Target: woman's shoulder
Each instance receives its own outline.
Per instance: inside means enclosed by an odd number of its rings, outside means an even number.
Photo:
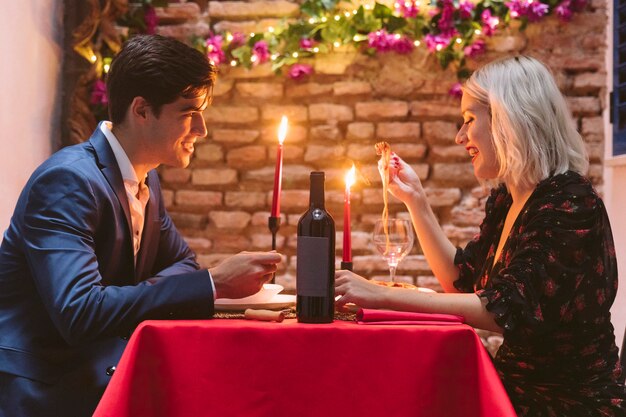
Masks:
[[[566,213],[579,212],[583,211],[586,212],[592,211],[602,205],[601,199],[597,193],[589,179],[574,171],[569,171],[551,176],[541,181],[537,186],[529,202],[529,208],[539,211],[552,210]]]

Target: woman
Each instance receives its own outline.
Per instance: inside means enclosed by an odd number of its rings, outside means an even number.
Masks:
[[[486,216],[480,227],[480,233],[463,249],[453,247],[440,228],[416,173],[398,156],[392,155],[389,191],[407,205],[422,249],[432,270],[447,294],[431,294],[376,285],[348,271],[338,271],[336,275],[336,293],[342,295],[337,304],[354,303],[362,307],[463,315],[469,325],[503,333],[504,341],[493,361],[519,416],[620,416],[625,414],[624,386],[617,383],[621,372],[609,310],[617,291],[617,269],[611,229],[603,202],[583,175],[588,167],[584,143],[575,129],[564,100],[547,68],[532,57],[516,57],[496,61],[476,71],[464,86],[461,107],[463,123],[454,141],[466,148],[478,180],[495,185],[486,204]]]

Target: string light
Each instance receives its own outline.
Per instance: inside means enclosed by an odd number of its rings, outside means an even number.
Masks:
[[[237,61],[235,60],[231,60],[230,63],[231,66],[233,67],[237,66]]]
[[[272,54],[271,56],[271,60],[274,61],[278,58],[278,55],[276,54]]]
[[[345,17],[348,18],[350,17],[350,13],[346,11],[344,14]]]
[[[335,21],[339,21],[340,20],[340,16],[339,15],[335,15],[334,18]]]
[[[94,54],[92,54],[90,58],[91,63],[95,63],[97,60],[97,56]]]
[[[337,47],[341,46],[341,43],[338,41],[336,41],[333,43],[334,47],[339,48]]]
[[[308,22],[310,23],[308,24],[313,24],[317,21],[312,17],[310,18],[309,18]]]
[[[232,34],[230,33],[228,33],[226,37],[226,38],[228,42],[232,42],[232,41],[234,38]]]
[[[321,21],[325,23],[327,21],[327,17],[325,16],[323,17],[322,17]]]
[[[455,42],[458,44],[461,44],[462,43],[462,39],[460,38],[456,38]]]
[[[104,73],[108,73],[110,69],[110,65],[109,64],[105,64],[104,63],[103,68]]]
[[[268,28],[268,32],[273,33],[274,33],[275,30],[274,27],[271,26]]]
[[[414,46],[420,46],[421,42],[419,40],[415,40],[414,42]]]
[[[479,29],[477,29],[473,32],[477,35],[480,35],[481,34],[481,30]]]
[[[313,50],[314,53],[318,53],[319,52],[319,48],[318,47],[314,47]]]
[[[292,56],[293,58],[297,58],[299,56],[298,52],[293,52]]]

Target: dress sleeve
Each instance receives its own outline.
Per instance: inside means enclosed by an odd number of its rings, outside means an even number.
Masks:
[[[599,307],[594,301],[603,281],[608,283],[609,279],[606,275],[606,224],[604,220],[606,213],[602,202],[588,183],[559,184],[553,181],[537,189],[516,223],[502,254],[502,267],[494,270],[485,289],[477,292],[479,296],[487,299],[487,309],[495,314],[495,321],[507,332],[516,329],[523,335],[533,334],[540,335],[549,331],[561,322],[569,322],[575,318],[583,320],[585,315],[592,318],[591,309]]]

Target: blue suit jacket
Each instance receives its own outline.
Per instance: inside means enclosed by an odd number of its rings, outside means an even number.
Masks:
[[[150,191],[140,252],[135,267],[128,203],[120,171],[107,140],[98,127],[88,142],[63,149],[52,156],[34,172],[20,195],[15,211],[0,247],[0,416],[84,416],[91,415],[109,379],[106,369],[118,362],[131,330],[144,319],[207,318],[213,314],[213,294],[208,271],[200,270],[194,255],[177,231],[164,207],[158,177],[155,171],[148,173],[147,184]]]

